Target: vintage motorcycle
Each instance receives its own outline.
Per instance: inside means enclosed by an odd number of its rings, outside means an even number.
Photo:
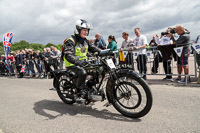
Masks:
[[[153,100],[151,91],[146,81],[142,77],[141,75],[130,69],[117,68],[113,62],[113,53],[105,50],[104,54],[94,56],[89,58],[88,60],[90,64],[84,67],[87,73],[86,86],[87,84],[86,92],[87,90],[87,95],[84,102],[85,106],[91,102],[103,101],[107,99],[109,103],[106,103],[106,106],[113,105],[116,110],[122,114],[127,117],[133,118],[137,118],[145,116],[150,110],[152,106],[152,102]],[[53,72],[54,78],[53,84],[56,89],[59,96],[64,103],[68,104],[72,104],[78,101],[74,100],[74,96],[77,92],[75,84],[77,76],[71,71],[67,70],[57,70]]]

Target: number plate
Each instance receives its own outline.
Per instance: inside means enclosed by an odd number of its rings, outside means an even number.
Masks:
[[[115,65],[112,59],[107,59],[106,61],[108,65],[111,69],[116,69]]]

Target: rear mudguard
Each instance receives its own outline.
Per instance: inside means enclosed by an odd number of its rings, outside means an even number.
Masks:
[[[120,69],[116,70],[116,73],[117,77],[123,76],[127,76],[125,75],[130,76],[134,76],[132,77],[137,79],[138,78],[143,78],[141,77],[143,76],[138,73],[130,69]],[[115,81],[114,83],[113,79],[109,78],[106,85],[106,92],[107,98],[109,103],[112,103],[113,101],[113,97],[114,85]]]
[[[57,77],[62,74],[62,75],[66,75],[68,77],[73,77],[74,75],[75,74],[70,71],[63,69],[58,69],[56,70],[52,72],[51,71],[51,76],[53,79],[53,85],[55,89],[57,85],[59,79]]]

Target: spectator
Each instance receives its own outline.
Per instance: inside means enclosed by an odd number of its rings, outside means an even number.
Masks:
[[[60,66],[60,61],[61,53],[55,46],[52,50],[51,55],[51,57],[50,55],[52,62],[53,60],[52,66],[53,64],[54,69],[58,69],[58,66]]]
[[[109,42],[107,49],[110,49],[112,51],[117,51],[117,43],[114,36],[110,35],[108,38],[108,42]]]
[[[53,46],[52,46],[50,48],[52,52],[55,47]]]
[[[195,41],[195,43],[200,43],[200,35],[198,35]]]
[[[183,26],[179,25],[175,28],[177,35],[178,33],[179,37],[176,41],[174,38],[172,34],[170,32],[170,35],[172,38],[174,45],[175,43],[177,47],[182,46],[183,46],[182,54],[181,57],[178,57],[178,73],[179,75],[177,79],[174,80],[177,81],[181,83],[185,83],[187,81],[191,82],[190,81],[190,77],[188,75],[189,73],[188,59],[189,53],[189,49],[188,44],[190,41],[190,36],[188,32],[187,32]],[[181,80],[182,67],[184,69],[185,77],[184,79]],[[189,78],[187,79],[186,79],[187,77]]]
[[[8,71],[6,67],[5,66],[5,55],[1,55],[0,62],[0,71],[1,75],[6,75],[4,74],[8,72]]]
[[[14,66],[15,62],[14,57],[12,53],[12,52],[8,55],[7,60],[9,67],[10,70],[9,70],[12,76],[16,75],[14,73],[15,64]]]
[[[94,39],[90,39],[89,42],[92,44],[94,44]]]
[[[120,51],[127,50],[128,52],[127,56],[126,57],[126,64],[131,65],[134,71],[133,55],[132,51],[133,43],[133,39],[129,37],[129,33],[128,32],[124,32],[123,31],[122,36],[124,40],[122,43],[122,45]]]
[[[161,58],[160,54],[157,49],[157,44],[158,46],[156,39],[156,37],[160,37],[157,35],[155,36],[152,37],[154,38],[150,41],[149,45],[150,43],[150,47],[153,47],[151,49],[154,55],[154,57],[153,66],[151,72],[152,70],[152,74],[154,74],[158,72],[159,62],[162,61],[162,56]]]
[[[109,37],[108,35],[108,43],[109,41],[108,47],[104,47],[111,50],[112,51],[117,51],[117,43],[114,36],[110,35]],[[116,57],[117,56],[113,57],[113,61],[115,65],[116,63]]]
[[[133,46],[133,49],[137,51],[138,51],[138,56],[136,60],[137,60],[137,65],[138,69],[141,74],[143,73],[143,78],[146,80],[147,79],[146,74],[147,69],[146,62],[147,64],[146,50],[147,40],[145,36],[141,34],[140,28],[136,28],[134,29],[136,37],[134,40],[134,45],[136,46]]]
[[[34,68],[34,64],[36,64],[35,61],[35,60],[37,57],[36,53],[31,49],[29,49],[29,57],[28,55],[29,63],[29,67],[32,75],[31,76],[31,77],[35,77],[36,75]]]
[[[23,60],[22,55],[21,55],[19,50],[16,50],[15,61],[16,68],[18,73],[19,73],[18,76],[18,78],[23,78],[23,73],[21,71]]]
[[[195,51],[196,55],[196,60],[199,70],[199,76],[197,81],[198,85],[200,82],[200,54],[196,52]],[[198,35],[195,41],[195,43],[200,43],[200,35]]]
[[[101,49],[105,49],[106,45],[106,44],[103,38],[100,34],[101,33],[96,33],[95,37],[96,39],[94,41],[94,45]]]
[[[39,73],[38,78],[42,78],[44,76],[43,74],[43,70],[42,66],[43,68],[42,63],[43,58],[44,60],[44,55],[39,51],[41,50],[37,50],[36,52],[36,56],[37,55],[35,59],[35,63],[38,73]]]
[[[169,27],[166,31],[167,34],[162,34],[161,32],[161,36],[162,36],[159,41],[158,49],[160,50],[163,57],[162,59],[163,63],[163,67],[166,75],[166,77],[162,79],[165,80],[173,81],[172,76],[171,68],[172,52],[174,47],[173,42],[171,38],[170,34],[169,34],[172,28]]]
[[[44,54],[44,64],[46,72],[47,75],[50,71],[51,58],[50,60],[50,58],[52,53],[51,52],[50,48],[48,47],[47,46],[46,51]],[[46,74],[45,77],[47,76]]]

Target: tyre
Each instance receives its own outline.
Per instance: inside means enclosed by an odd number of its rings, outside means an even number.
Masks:
[[[128,74],[118,74],[117,76],[119,80],[118,81],[115,81],[115,85],[113,91],[113,101],[112,103],[115,109],[119,112],[125,116],[133,118],[137,118],[145,116],[150,110],[152,106],[153,101],[151,91],[146,81],[141,78],[135,77],[134,75]]]
[[[73,104],[75,102],[73,98],[73,93],[74,95],[75,89],[73,83],[69,77],[65,74],[60,74],[56,76],[57,80],[56,78],[56,84],[55,82],[57,92],[60,98],[64,103],[69,104]]]

